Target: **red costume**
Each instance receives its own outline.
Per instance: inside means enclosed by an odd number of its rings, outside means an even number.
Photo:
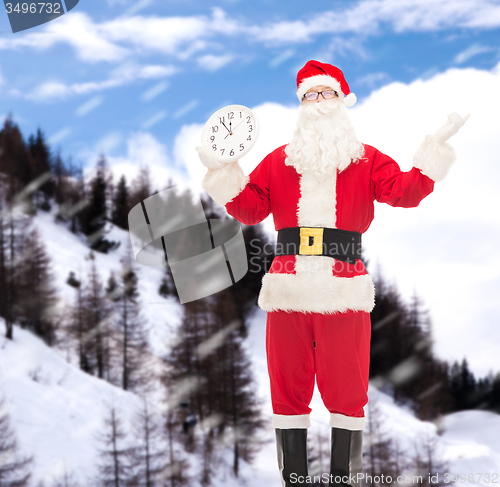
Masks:
[[[339,346],[338,354],[327,352],[317,361],[320,367],[331,370],[343,370],[342,374],[327,374],[317,383],[324,399],[339,391],[354,390],[357,394],[345,405],[334,398],[326,405],[332,414],[331,426],[348,425],[350,429],[363,429],[363,407],[367,400],[369,349],[369,313],[374,305],[374,289],[372,280],[361,261],[351,264],[325,256],[285,255],[275,257],[269,272],[264,278],[258,303],[262,309],[269,312],[268,319],[283,323],[291,320],[291,314],[285,316],[277,311],[307,313],[309,317],[296,316],[303,324],[297,327],[294,335],[301,344],[308,335],[307,346],[292,353],[285,325],[272,332],[273,339],[267,343],[271,381],[275,427],[308,427],[308,405],[312,396],[315,371],[313,341],[316,346],[316,357],[323,346],[321,334],[326,333],[320,327],[313,332],[305,323],[315,327],[316,320],[338,330],[337,321],[345,322],[343,332],[361,333],[363,337],[361,353],[353,355],[350,347]],[[270,154],[255,168],[243,190],[226,205],[227,212],[243,224],[252,225],[260,222],[272,212],[276,230],[292,227],[327,227],[365,233],[374,217],[374,200],[387,203],[393,206],[414,207],[433,190],[434,182],[415,168],[408,172],[402,172],[395,161],[370,146],[365,146],[365,157],[338,174],[322,180],[299,175],[293,167],[285,165],[284,147],[280,147]],[[339,345],[340,339],[326,340],[329,346]],[[287,402],[283,389],[290,391],[291,399]],[[339,369],[339,365],[352,362],[351,367]],[[298,369],[302,368],[307,378],[298,376]],[[340,415],[356,417],[354,422]],[[290,361],[295,361],[300,367],[292,367]],[[306,215],[308,208],[312,209],[311,215]]]
[[[323,400],[330,413],[330,425],[332,429],[332,475],[360,472],[362,431],[365,424],[363,407],[367,401],[370,341],[370,313],[374,305],[374,284],[360,259],[351,264],[326,255],[280,255],[275,257],[268,273],[264,276],[258,304],[267,313],[267,334],[266,343],[273,409],[273,425],[276,429],[279,463],[284,486],[294,484],[291,475],[307,472],[306,430],[310,425],[309,416],[315,378]],[[272,212],[276,230],[292,228],[327,228],[363,233],[369,228],[374,216],[374,201],[401,207],[414,207],[434,190],[434,182],[443,179],[455,158],[453,149],[444,142],[466,121],[457,116],[433,136],[427,136],[414,158],[414,168],[404,173],[394,160],[370,146],[364,144],[360,159],[341,162],[334,171],[325,174],[310,170],[297,170],[293,160],[289,164],[284,145],[272,152],[248,176],[244,175],[237,161],[224,165],[215,160],[209,149],[200,156],[209,170],[203,181],[203,188],[235,218],[243,224],[252,225],[260,222]],[[340,101],[350,107],[356,100],[339,69],[311,60],[299,73],[297,80],[299,100],[313,87],[326,86],[334,90]]]

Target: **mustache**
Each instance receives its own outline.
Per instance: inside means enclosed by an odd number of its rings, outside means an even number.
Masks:
[[[315,117],[319,116],[324,115],[324,116],[337,114],[340,111],[341,107],[340,103],[335,99],[331,100],[325,100],[321,102],[317,103],[307,103],[300,106],[300,110],[306,115],[310,117]]]

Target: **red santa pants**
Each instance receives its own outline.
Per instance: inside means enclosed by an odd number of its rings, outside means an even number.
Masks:
[[[309,417],[310,410],[309,405],[313,394],[315,377],[323,401],[330,413],[330,426],[353,430],[363,430],[365,421],[363,408],[368,399],[369,361],[371,326],[369,313],[359,311],[333,314],[274,311],[267,314],[266,346],[273,412],[273,428],[306,428],[310,426]]]

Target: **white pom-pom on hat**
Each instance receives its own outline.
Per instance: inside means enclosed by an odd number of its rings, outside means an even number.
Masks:
[[[357,99],[356,95],[353,93],[349,93],[344,99],[344,104],[348,107],[352,107],[356,103]]]

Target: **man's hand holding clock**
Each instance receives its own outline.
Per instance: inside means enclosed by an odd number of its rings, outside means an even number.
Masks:
[[[251,110],[244,106],[240,105],[229,105],[219,110],[212,115],[207,122],[203,130],[202,137],[202,146],[196,147],[201,162],[209,169],[218,169],[222,167],[226,164],[237,160],[250,151],[257,139],[259,132],[259,128],[257,120]]]

